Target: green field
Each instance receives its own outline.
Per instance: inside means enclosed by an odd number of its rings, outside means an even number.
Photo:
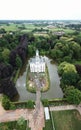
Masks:
[[[79,111],[73,110],[69,110],[67,111],[60,111],[52,112],[52,115],[54,120],[55,130],[81,130],[81,115],[77,112]]]
[[[43,29],[48,29],[48,27],[47,26],[39,25],[35,26],[37,25],[26,23],[18,24],[14,23],[11,23],[7,24],[2,24],[1,23],[0,28],[4,28],[6,31],[17,31],[26,32],[30,32],[36,28],[38,29],[45,28]],[[76,30],[73,30],[68,28],[64,28],[57,27],[53,28],[49,28],[49,31],[55,32],[58,31],[64,31],[66,33],[72,33]],[[47,36],[46,32],[45,34],[41,32],[38,33],[35,33],[35,35],[42,35]],[[22,26],[26,27],[24,29],[20,29],[19,27],[23,27]]]
[[[7,31],[17,31],[18,30],[17,25],[18,24],[13,24],[15,23],[11,24],[8,25],[6,24],[1,25],[1,28],[3,28]]]

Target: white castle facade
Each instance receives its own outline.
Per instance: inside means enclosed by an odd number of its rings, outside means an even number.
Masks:
[[[43,57],[41,56],[39,56],[39,52],[40,51],[36,50],[36,54],[35,58],[31,58],[29,63],[30,67],[30,72],[45,72],[45,61]]]

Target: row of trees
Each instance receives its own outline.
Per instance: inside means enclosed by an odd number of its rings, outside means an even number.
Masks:
[[[31,44],[28,44],[28,51],[29,55],[33,56],[32,55],[36,52],[35,51],[37,47],[42,55],[46,54],[50,56],[52,59],[58,61],[56,62],[61,62],[65,61],[69,62],[73,62],[77,60],[80,60],[81,56],[81,39],[80,32],[76,33],[78,32],[76,32],[72,34],[65,34],[62,36],[53,35],[52,33],[48,33],[48,36],[35,36],[31,37],[34,39],[29,43]]]
[[[58,72],[61,77],[61,87],[64,93],[64,97],[66,97],[67,101],[70,103],[79,104],[81,101],[81,90],[80,92],[81,88],[81,81],[80,76],[76,69],[75,65],[65,62],[63,62],[59,65],[58,70]]]
[[[12,80],[13,78],[11,77],[15,76],[16,71],[20,68],[25,61],[25,60],[27,56],[27,46],[28,44],[27,35],[15,34],[16,35],[5,34],[0,40],[0,47],[1,45],[0,52],[0,92],[2,92],[9,97],[11,98],[9,99],[13,99],[14,96],[18,94],[17,90],[16,90],[14,82]],[[15,46],[12,46],[13,45]]]

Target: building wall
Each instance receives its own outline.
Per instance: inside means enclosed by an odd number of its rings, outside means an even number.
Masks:
[[[30,64],[30,71],[33,72],[45,72],[45,62],[39,64],[31,63]]]

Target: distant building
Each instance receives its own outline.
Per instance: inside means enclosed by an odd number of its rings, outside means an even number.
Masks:
[[[39,52],[40,51],[36,50],[36,56],[33,58],[31,58],[29,63],[30,67],[30,71],[33,72],[45,72],[45,61],[43,57],[41,56],[39,56]]]
[[[63,31],[56,31],[52,33],[55,35],[60,36],[61,36],[65,34],[65,32]]]

